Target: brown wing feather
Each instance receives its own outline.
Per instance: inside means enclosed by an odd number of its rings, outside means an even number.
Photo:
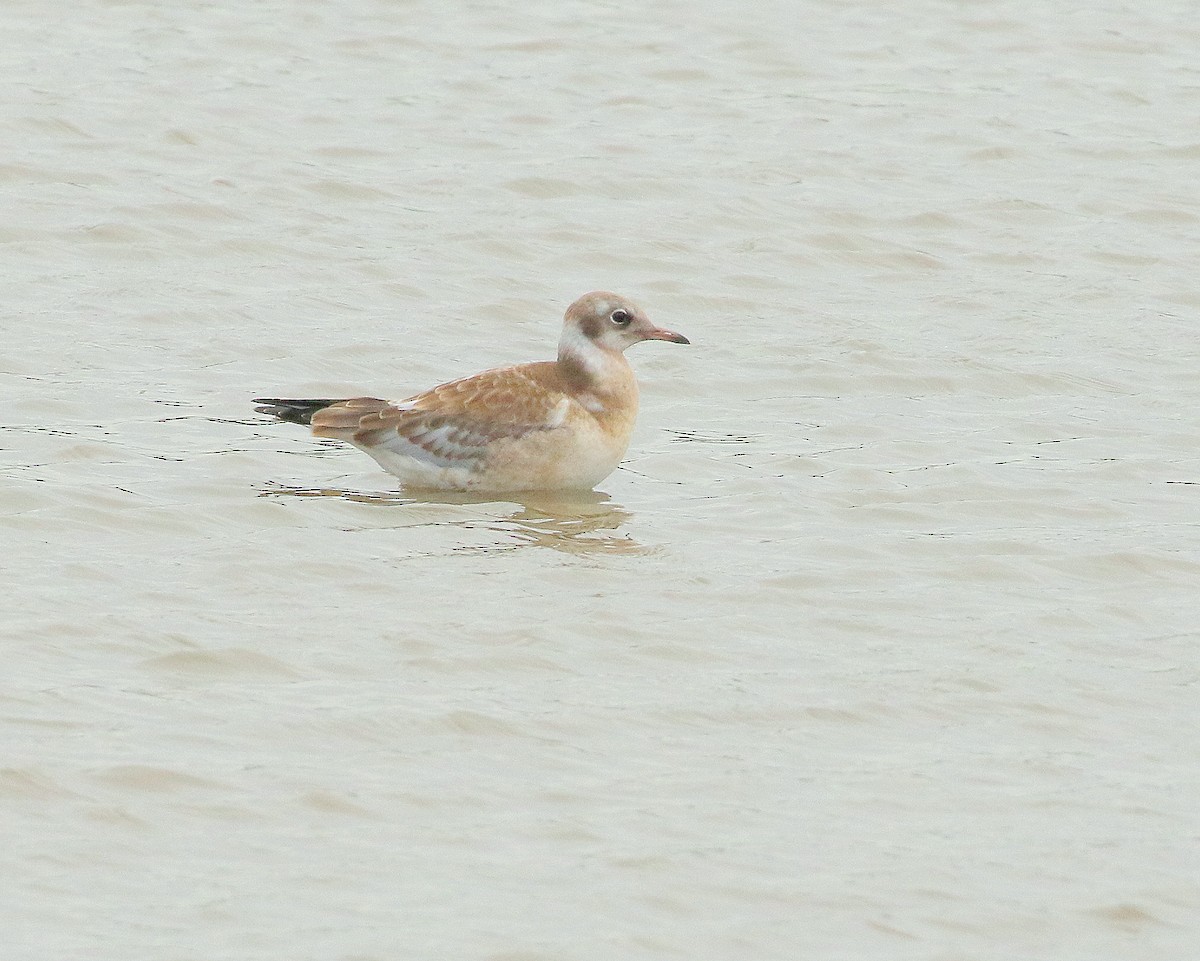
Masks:
[[[346,432],[357,432],[363,418],[390,408],[389,402],[378,398],[362,397],[344,400],[318,411],[312,415],[311,422],[313,433],[318,436],[345,438]]]

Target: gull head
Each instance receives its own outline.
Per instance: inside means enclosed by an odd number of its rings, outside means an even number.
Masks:
[[[648,318],[642,309],[628,299],[610,292],[596,291],[584,295],[571,304],[566,311],[560,352],[586,352],[585,346],[618,353],[637,343],[647,340],[659,340],[688,345],[688,339],[682,335],[656,326]]]

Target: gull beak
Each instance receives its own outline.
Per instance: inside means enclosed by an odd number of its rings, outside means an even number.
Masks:
[[[675,332],[661,328],[652,328],[643,334],[643,339],[650,340],[658,340],[687,345],[691,342],[684,336]]]

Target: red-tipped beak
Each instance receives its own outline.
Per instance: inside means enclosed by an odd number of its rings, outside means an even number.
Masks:
[[[675,332],[661,328],[654,328],[642,335],[644,339],[658,340],[687,345],[691,342],[684,336]]]

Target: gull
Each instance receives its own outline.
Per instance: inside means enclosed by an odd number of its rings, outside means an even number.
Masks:
[[[615,470],[628,446],[638,407],[638,384],[623,351],[647,339],[689,344],[683,335],[655,326],[638,306],[617,294],[598,290],[579,297],[566,311],[556,360],[493,369],[450,382],[395,402],[372,397],[337,399],[255,398],[256,410],[287,422],[310,426],[314,436],[340,439],[367,453],[406,487],[461,491],[589,490]]]

